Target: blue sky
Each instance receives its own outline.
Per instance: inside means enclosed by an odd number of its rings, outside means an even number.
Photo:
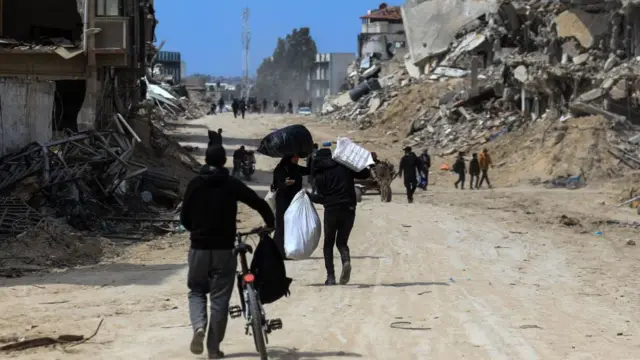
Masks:
[[[167,40],[163,50],[179,51],[186,63],[187,73],[202,73],[220,76],[236,76],[241,74],[242,58],[241,36],[242,26],[241,13],[245,6],[250,7],[250,25],[252,34],[250,56],[251,73],[255,74],[256,69],[265,57],[270,56],[276,44],[277,38],[286,36],[292,29],[305,26],[309,27],[320,52],[356,52],[357,36],[361,27],[360,16],[366,14],[367,10],[377,8],[383,1],[377,0],[188,0],[155,0],[156,17],[160,21],[156,31],[158,41]],[[390,5],[399,5],[404,1],[385,1]]]

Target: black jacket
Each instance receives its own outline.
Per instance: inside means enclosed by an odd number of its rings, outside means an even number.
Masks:
[[[462,157],[458,157],[453,167],[453,171],[458,174],[466,174],[466,169],[464,160]]]
[[[302,180],[303,176],[309,175],[309,170],[305,167],[284,160],[274,169],[272,189],[277,190],[276,195],[276,201],[285,205],[285,210],[295,196],[302,188]],[[285,181],[288,177],[296,182],[292,185],[286,185]]]
[[[417,173],[420,169],[421,163],[418,157],[413,153],[409,153],[411,154],[404,155],[401,160],[399,167],[399,176],[404,175],[405,179],[405,183],[408,181],[417,181]]]
[[[190,181],[185,192],[180,219],[183,226],[190,232],[191,248],[196,249],[233,249],[236,231],[237,201],[241,202],[259,212],[268,227],[274,228],[274,216],[268,204],[251,189],[239,180],[229,176],[228,169],[216,169],[206,165],[201,168],[199,175]]]
[[[367,168],[357,173],[346,167],[336,162],[332,159],[330,150],[326,149],[322,149],[317,152],[313,161],[313,174],[316,190],[316,194],[310,194],[310,198],[313,202],[321,204],[326,208],[324,209],[339,207],[355,207],[357,203],[355,189],[354,179],[368,179],[371,175],[370,170]]]
[[[208,135],[209,141],[208,146],[222,146],[223,141],[222,136],[222,135],[215,131],[208,130]]]
[[[233,161],[236,162],[240,162],[244,161],[247,152],[246,151],[246,150],[237,149],[233,154]]]
[[[473,158],[470,160],[469,167],[469,173],[473,175],[479,175],[480,173],[480,169],[479,162],[477,158]]]

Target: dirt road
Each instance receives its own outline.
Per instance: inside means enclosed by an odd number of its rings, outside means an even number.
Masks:
[[[285,327],[270,337],[270,357],[274,359],[581,359],[640,359],[638,255],[605,238],[544,225],[524,214],[466,206],[463,195],[447,187],[432,189],[441,195],[420,195],[416,204],[408,205],[398,190],[393,203],[381,205],[376,197],[366,197],[360,205],[351,242],[354,272],[349,286],[323,287],[324,273],[321,248],[308,260],[287,263],[289,275],[294,278],[291,297],[267,307],[269,316],[282,318]],[[6,354],[9,359],[195,359],[187,350],[191,334],[187,312],[185,259],[188,242],[184,235],[135,246],[123,257],[95,267],[0,282],[0,336],[4,339],[65,334],[92,334],[100,319],[106,319],[97,336],[87,343],[65,350],[49,348]],[[181,141],[204,148],[206,144],[206,126],[214,130],[221,126],[229,155],[241,144],[254,147],[260,136],[283,122],[275,116],[250,116],[245,120],[232,120],[227,114],[191,122],[182,128]],[[231,359],[255,359],[251,337],[244,336],[242,320],[232,320],[223,349]],[[258,190],[265,192],[275,161],[259,156],[258,173],[252,185]],[[318,139],[332,139],[334,130],[325,126],[312,129]],[[434,196],[453,199],[445,205],[433,205]],[[257,223],[255,218],[242,220],[241,226],[248,228]]]

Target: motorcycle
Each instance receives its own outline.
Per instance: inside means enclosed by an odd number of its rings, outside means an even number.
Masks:
[[[247,152],[242,162],[241,167],[241,171],[247,181],[250,181],[252,176],[255,172],[256,168],[256,161],[254,151],[247,151]]]

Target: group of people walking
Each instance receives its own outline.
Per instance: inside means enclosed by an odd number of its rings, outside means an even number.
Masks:
[[[466,173],[470,175],[469,189],[480,189],[484,182],[486,182],[488,187],[492,188],[488,175],[488,169],[493,167],[492,159],[486,148],[479,154],[475,153],[474,152],[468,166],[468,171],[466,166],[463,152],[459,153],[452,170],[458,174],[458,178],[454,185],[457,188],[464,189],[465,187]]]
[[[233,112],[234,118],[241,116],[244,120],[247,109],[247,103],[244,97],[240,99],[233,97],[231,107]],[[216,102],[212,103],[208,115],[216,115],[218,110],[221,114],[224,110],[226,105],[224,100],[221,96],[216,106]]]

